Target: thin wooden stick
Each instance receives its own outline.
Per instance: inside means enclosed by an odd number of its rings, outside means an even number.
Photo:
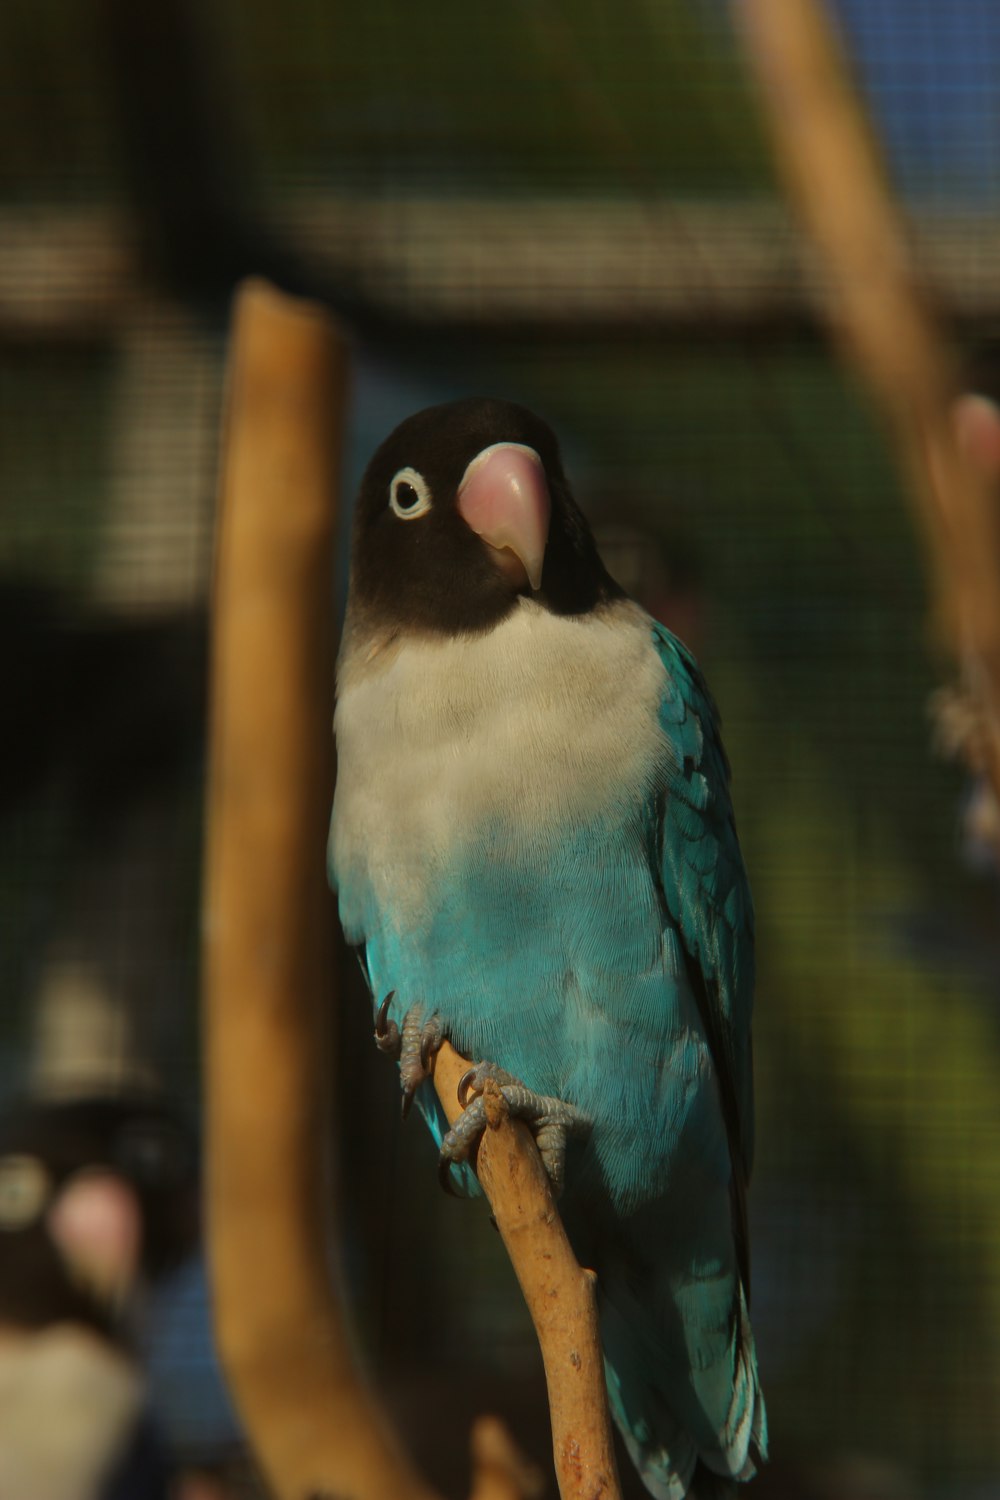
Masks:
[[[548,1386],[555,1467],[562,1500],[621,1500],[606,1393],[595,1296],[596,1277],[578,1265],[561,1222],[541,1159],[526,1125],[510,1120],[500,1089],[490,1080],[484,1092],[488,1124],[477,1153],[476,1170],[523,1292],[538,1335]],[[458,1083],[469,1064],[446,1042],[437,1055],[434,1073],[435,1087],[450,1123],[459,1117]]]
[[[363,1500],[435,1500],[400,1450],[372,1394],[359,1378],[331,1268],[325,1204],[331,1201],[326,1147],[331,1086],[327,1022],[333,1003],[331,936],[335,919],[325,882],[324,846],[331,796],[333,534],[339,435],[346,381],[346,347],[336,328],[321,311],[252,281],[240,289],[235,308],[213,622],[213,670],[204,942],[208,1232],[215,1323],[220,1353],[236,1403],[269,1481],[282,1500],[304,1500],[314,1492]]]
[[[1000,797],[1000,497],[983,469],[958,444],[953,409],[959,392],[957,360],[917,284],[901,214],[894,205],[837,39],[819,0],[733,0],[788,195],[817,248],[827,281],[829,319],[849,362],[868,387],[890,427],[928,545],[940,624],[982,713],[989,748],[987,770]]]

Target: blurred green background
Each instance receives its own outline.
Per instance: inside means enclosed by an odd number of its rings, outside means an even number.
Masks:
[[[1000,927],[996,870],[963,828],[969,785],[931,754],[927,699],[943,673],[933,655],[922,561],[881,433],[827,348],[800,248],[779,201],[727,8],[713,0],[548,0],[478,8],[450,0],[209,4],[7,0],[0,15],[0,608],[5,625],[5,772],[0,793],[0,1099],[161,1088],[198,1123],[198,913],[204,761],[205,639],[227,309],[234,281],[252,271],[332,303],[352,328],[356,363],[344,471],[348,494],[371,448],[408,409],[474,390],[510,396],[540,409],[561,434],[572,480],[627,576],[698,651],[722,709],[740,827],[757,903],[760,973],[755,1031],[759,1128],[754,1193],[755,1323],[774,1437],[766,1495],[983,1497],[1000,1493]],[[341,1152],[352,1227],[347,1252],[362,1341],[408,1438],[446,1479],[463,1460],[465,1415],[491,1402],[506,1408],[524,1445],[546,1454],[537,1357],[515,1287],[481,1207],[441,1200],[418,1124],[399,1131],[392,1073],[370,1048],[365,1000],[355,992],[340,1017]],[[841,0],[837,12],[927,269],[978,385],[995,389],[1000,287],[1000,14],[991,0]],[[152,1380],[178,1448],[238,1442],[231,1425],[200,1429],[212,1380],[202,1293],[188,1291],[161,1324]]]

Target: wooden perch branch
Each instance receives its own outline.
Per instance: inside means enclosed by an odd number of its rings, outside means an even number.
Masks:
[[[959,393],[957,358],[918,288],[902,218],[894,205],[835,34],[819,0],[733,0],[789,198],[816,246],[827,282],[829,319],[847,360],[868,387],[891,430],[929,548],[939,623],[985,720],[989,775],[1000,798],[1000,494],[995,479],[958,443],[953,405]]]
[[[555,1466],[562,1500],[617,1500],[620,1495],[606,1394],[595,1297],[595,1276],[577,1264],[559,1217],[541,1160],[527,1127],[511,1120],[498,1086],[490,1080],[483,1093],[489,1122],[478,1151],[476,1170],[526,1300],[539,1339],[548,1387]],[[459,1117],[458,1082],[470,1064],[445,1043],[436,1057],[434,1076],[435,1087],[450,1123]]]

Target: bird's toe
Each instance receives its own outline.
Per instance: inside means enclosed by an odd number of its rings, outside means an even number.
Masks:
[[[426,1015],[424,1007],[418,1003],[408,1010],[403,1022],[399,1064],[403,1097],[402,1108],[403,1118],[407,1116],[417,1090],[431,1075],[434,1057],[446,1038],[444,1025],[436,1012]]]
[[[483,1092],[489,1079],[496,1084],[512,1117],[524,1121],[531,1130],[555,1194],[560,1194],[564,1183],[566,1149],[570,1137],[587,1135],[591,1127],[589,1119],[567,1101],[536,1093],[511,1074],[489,1062],[480,1062],[466,1071],[459,1082],[457,1095],[463,1112],[442,1140],[439,1164],[439,1178],[446,1187],[451,1187],[450,1168],[470,1158],[487,1124],[487,1115]]]

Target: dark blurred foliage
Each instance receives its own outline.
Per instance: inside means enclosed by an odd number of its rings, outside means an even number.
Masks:
[[[206,620],[204,610],[179,611],[135,620],[81,608],[43,585],[16,581],[0,585],[0,635],[9,645],[2,677],[3,698],[17,731],[6,744],[0,804],[33,795],[56,780],[64,784],[81,817],[99,823],[176,776],[181,757],[199,753],[203,727],[202,704],[196,689],[204,677]],[[62,732],[67,722],[76,726],[72,737]]]
[[[562,433],[575,487],[648,604],[695,640],[723,712],[739,822],[758,909],[760,973],[757,1025],[758,1163],[753,1195],[755,1315],[776,1459],[751,1494],[806,1499],[991,1494],[1000,1393],[1000,943],[995,882],[964,866],[956,832],[966,788],[959,773],[930,759],[926,699],[938,680],[920,555],[882,438],[808,317],[646,324],[618,288],[593,287],[621,310],[602,326],[439,324],[381,304],[359,269],[305,255],[293,226],[343,193],[386,207],[417,197],[521,203],[521,249],[531,265],[531,203],[582,203],[598,235],[603,205],[638,203],[654,230],[683,237],[683,205],[704,200],[737,215],[704,276],[723,293],[754,256],[750,208],[771,191],[769,167],[722,0],[518,4],[478,11],[455,1],[298,4],[8,0],[0,14],[0,693],[5,708],[0,799],[0,1088],[45,1104],[158,1084],[197,1122],[197,951],[212,508],[227,303],[235,278],[253,271],[325,300],[347,317],[358,352],[347,473],[406,410],[449,394],[485,389],[536,405]],[[365,1353],[412,1447],[451,1494],[462,1491],[468,1420],[494,1406],[539,1459],[548,1445],[539,1360],[511,1272],[483,1209],[438,1195],[430,1139],[401,1122],[393,1070],[374,1050],[361,980],[346,959],[337,1056],[339,1170],[349,1226],[343,1252]],[[844,0],[838,8],[896,175],[917,215],[931,202],[993,222],[1000,206],[1000,22],[990,0]],[[170,1435],[193,1450],[208,1353],[203,1290],[178,1291],[163,1388],[180,1392]],[[976,312],[987,258],[982,239],[961,247],[962,326],[978,386],[997,382],[996,330]],[[109,222],[131,249],[128,295],[101,238]],[[60,252],[84,280],[71,300]],[[587,265],[587,228],[571,253]]]

